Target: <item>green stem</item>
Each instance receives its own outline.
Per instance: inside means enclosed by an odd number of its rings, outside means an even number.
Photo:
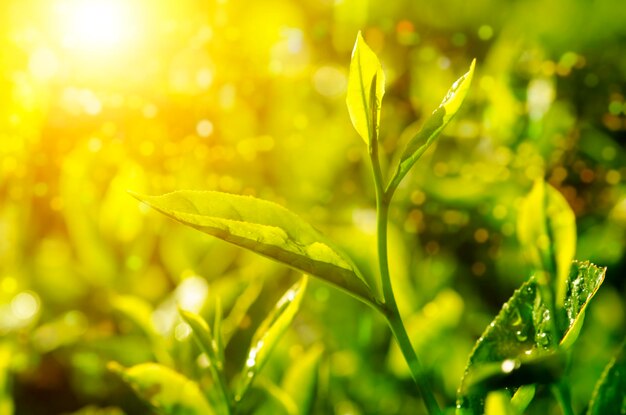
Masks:
[[[387,232],[389,207],[392,193],[385,192],[383,185],[383,180],[378,157],[377,143],[374,141],[370,155],[373,169],[376,188],[377,228],[377,246],[383,295],[385,304],[383,312],[394,337],[409,367],[412,376],[424,401],[428,411],[431,415],[438,415],[442,413],[429,384],[423,367],[410,341],[398,309],[390,278],[388,259]]]

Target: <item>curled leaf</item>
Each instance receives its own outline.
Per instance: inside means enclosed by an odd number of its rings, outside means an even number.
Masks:
[[[359,32],[352,53],[348,81],[346,102],[351,120],[354,127],[370,149],[373,144],[373,140],[377,137],[380,120],[381,103],[385,90],[385,77],[380,62],[375,54],[364,41],[361,32]]]

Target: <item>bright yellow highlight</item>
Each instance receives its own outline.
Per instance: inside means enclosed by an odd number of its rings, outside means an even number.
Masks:
[[[97,52],[108,51],[119,48],[129,41],[134,37],[134,28],[137,22],[133,18],[129,3],[121,0],[68,0],[58,5],[58,13],[59,23],[62,33],[62,42],[65,47],[82,51]]]

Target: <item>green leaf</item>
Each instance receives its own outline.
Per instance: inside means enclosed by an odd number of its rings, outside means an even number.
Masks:
[[[304,276],[286,292],[277,303],[274,309],[261,324],[255,333],[252,339],[251,344],[241,376],[235,400],[240,401],[249,387],[257,373],[260,371],[269,358],[271,352],[293,320],[299,308],[305,292],[308,279]]]
[[[562,308],[564,303],[570,266],[575,254],[576,242],[576,232],[575,215],[564,197],[555,189],[541,180],[537,180],[528,196],[523,201],[520,210],[518,220],[518,236],[522,246],[537,271],[544,271],[555,278],[553,282],[549,282],[556,296],[556,305]]]
[[[344,290],[365,302],[372,303],[377,302],[361,274],[348,258],[342,254],[323,236],[309,224],[290,211],[274,203],[250,197],[211,191],[178,191],[160,196],[144,196],[131,193],[138,199],[148,204],[160,212],[196,229],[285,264],[304,273],[316,276]]]
[[[381,102],[385,91],[385,77],[380,62],[375,54],[365,42],[359,31],[352,53],[348,81],[346,102],[351,120],[354,127],[370,149],[377,138],[380,119]]]
[[[534,397],[535,396],[536,386],[533,384],[520,386],[511,399],[512,406],[516,408],[517,412],[521,414],[525,412],[526,409]]]
[[[471,64],[469,70],[454,83],[439,106],[425,122],[422,127],[414,137],[410,139],[405,149],[402,154],[400,162],[390,183],[389,189],[394,190],[412,167],[415,163],[434,142],[443,130],[459,110],[468,93],[473,77],[475,66],[475,58]]]
[[[223,372],[224,363],[221,356],[218,343],[214,338],[208,325],[204,319],[199,315],[189,311],[179,309],[179,312],[186,323],[191,327],[194,337],[200,348],[208,358],[210,371],[214,381],[218,385],[222,401],[221,404],[226,408],[230,408],[230,394],[226,385],[227,385]]]
[[[292,363],[288,369],[281,383],[282,388],[293,400],[299,409],[301,415],[309,414],[313,406],[318,378],[319,365],[323,350],[322,345],[314,345],[301,356],[296,359]]]
[[[492,392],[487,395],[485,406],[485,415],[519,415],[519,412],[515,409],[511,403],[509,394],[505,391],[495,391],[497,392]]]
[[[507,359],[501,362],[491,363],[484,363],[476,366],[469,372],[464,380],[463,387],[460,393],[464,395],[472,395],[483,394],[493,390],[508,388],[515,388],[536,383],[541,384],[549,384],[559,379],[566,369],[566,361],[564,353],[553,353],[524,356],[513,359]]]
[[[594,390],[587,415],[626,414],[626,343],[624,343],[617,354],[606,367]]]
[[[499,313],[480,338],[470,356],[457,396],[458,414],[482,413],[485,392],[476,393],[472,392],[469,383],[476,374],[484,370],[484,365],[502,364],[505,360],[524,360],[545,355],[551,352],[550,345],[554,344],[550,328],[552,317],[546,305],[542,302],[536,277],[532,277],[529,281],[523,284],[503,306]],[[604,279],[606,269],[595,266],[587,262],[574,261],[567,282],[564,317],[566,324],[564,337],[558,340],[562,347],[570,334],[576,327],[589,301],[593,296]],[[528,379],[528,383],[534,383],[532,379]]]
[[[131,385],[138,395],[153,406],[161,413],[168,415],[210,415],[215,413],[200,390],[197,383],[167,367],[153,363],[140,364],[129,368],[125,368],[115,362],[109,363],[109,368],[120,376],[126,382]]]

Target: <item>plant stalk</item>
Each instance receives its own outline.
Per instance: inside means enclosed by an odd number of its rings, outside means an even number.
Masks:
[[[409,367],[412,376],[424,401],[426,407],[430,415],[438,415],[442,414],[428,381],[423,367],[411,343],[402,320],[396,301],[392,286],[389,270],[387,236],[388,216],[392,193],[385,192],[383,183],[383,179],[379,161],[377,142],[374,140],[370,154],[375,181],[376,195],[377,225],[377,247],[384,303],[383,313],[392,332]]]

